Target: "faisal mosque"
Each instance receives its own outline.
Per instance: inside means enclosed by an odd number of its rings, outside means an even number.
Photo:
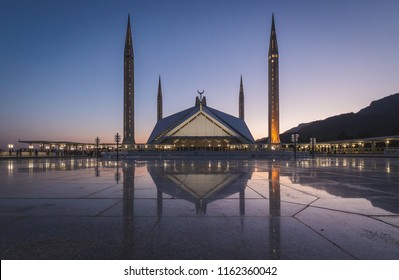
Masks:
[[[190,149],[227,150],[244,147],[256,143],[245,122],[244,115],[244,89],[241,75],[239,95],[239,117],[233,116],[208,106],[204,92],[199,91],[193,106],[169,116],[163,117],[161,80],[159,76],[157,103],[157,122],[146,144],[158,149],[174,149],[181,150]],[[279,60],[274,18],[272,14],[272,20],[268,60],[268,146],[274,149],[281,146],[279,135]],[[130,21],[130,15],[128,19],[124,53],[124,83],[123,146],[128,149],[133,149],[136,145],[135,138],[134,95],[134,55]]]

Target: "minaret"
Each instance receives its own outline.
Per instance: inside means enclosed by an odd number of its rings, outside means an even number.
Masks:
[[[124,58],[124,116],[123,139],[123,145],[131,145],[135,144],[134,132],[134,58],[132,38],[131,32],[130,21],[130,16],[129,14],[128,19],[126,37],[125,41]]]
[[[239,99],[239,118],[243,120],[244,120],[244,92],[243,88],[242,75],[241,76],[240,84]]]
[[[274,13],[272,16],[272,23],[269,48],[268,61],[268,102],[269,107],[268,126],[269,132],[268,143],[272,145],[280,145],[279,130],[279,77],[278,50],[274,19]]]
[[[160,75],[159,77],[158,91],[157,102],[157,121],[161,120],[163,117],[162,99],[162,95],[161,80]]]

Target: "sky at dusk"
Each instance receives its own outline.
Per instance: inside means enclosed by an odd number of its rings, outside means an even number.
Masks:
[[[243,78],[245,98],[245,120],[255,139],[267,136],[268,127],[268,68],[267,61],[272,13],[274,12],[280,59],[280,129],[281,133],[301,123],[322,119],[342,113],[356,112],[374,100],[399,92],[399,0],[322,1],[212,0],[84,1],[70,0],[44,1],[0,0],[0,149],[6,149],[9,143],[17,144],[18,140],[41,140],[91,142],[98,136],[102,142],[112,142],[116,133],[123,134],[123,53],[128,13],[131,17],[135,62],[135,109],[136,143],[146,142],[156,122],[156,103],[159,74],[162,81],[164,117],[194,105],[197,89],[205,91],[208,106],[238,117],[238,103],[240,74]]]

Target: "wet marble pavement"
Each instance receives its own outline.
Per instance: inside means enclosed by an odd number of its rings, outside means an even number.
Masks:
[[[86,159],[58,159],[0,160],[0,259],[332,259],[399,259],[399,159],[373,158],[317,158],[296,160],[158,160],[121,162]]]

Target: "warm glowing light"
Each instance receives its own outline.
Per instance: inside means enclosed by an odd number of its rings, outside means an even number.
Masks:
[[[13,161],[9,161],[8,166],[8,175],[12,175],[13,174],[14,164],[13,166]]]

